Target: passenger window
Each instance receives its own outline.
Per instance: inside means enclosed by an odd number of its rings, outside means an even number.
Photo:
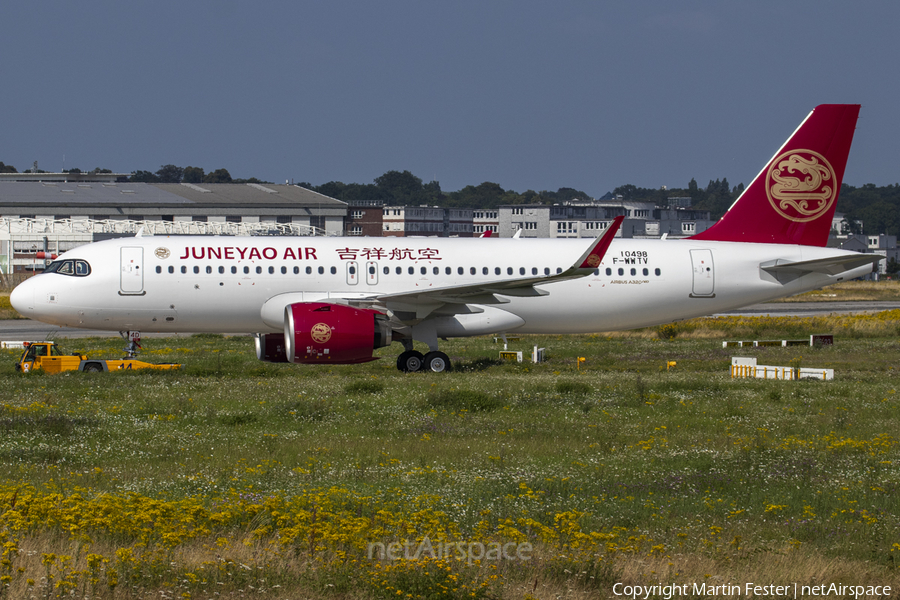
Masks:
[[[238,270],[236,266],[232,266],[231,269],[231,273],[236,275]]]
[[[206,272],[207,274],[211,274],[213,271],[212,267],[208,265],[207,267],[206,265]]]
[[[514,272],[512,267],[508,267],[507,270],[507,275],[513,275],[513,271]]]
[[[369,274],[371,275],[375,275],[376,273],[376,269],[374,266],[370,266],[369,269]]]
[[[477,272],[475,267],[470,267],[470,273],[471,275],[475,275],[476,273]]]
[[[173,274],[174,272],[174,268],[173,266],[169,266],[168,269],[168,273]]]
[[[452,274],[452,270],[450,267],[446,267],[445,269],[445,273],[446,275],[450,275]]]
[[[337,271],[336,267],[332,266],[330,269],[331,274],[335,275]]]
[[[270,274],[274,274],[275,270],[276,269],[272,266],[269,266],[268,269],[268,273]]]
[[[193,269],[194,274],[199,274],[200,270],[199,266],[194,266]]]
[[[519,272],[520,275],[525,275],[525,269],[524,267],[520,267]]]
[[[635,268],[631,268],[630,270],[630,274],[633,276],[635,276],[637,272]]]
[[[489,270],[488,267],[483,267],[482,271],[484,276],[489,274]]]
[[[410,266],[408,269],[408,273],[411,275],[414,275],[415,272],[414,267]]]
[[[306,269],[306,274],[312,274],[312,268],[311,266],[307,266]]]
[[[186,266],[182,266],[181,269],[181,273],[183,274],[187,273],[187,268]]]
[[[642,272],[644,276],[648,276],[649,274],[649,270],[646,268],[644,268]]]
[[[352,265],[348,267],[348,271],[350,275],[354,275],[356,272],[356,268]]]
[[[300,274],[300,270],[299,266],[294,266],[293,269],[293,274],[296,275]]]
[[[464,268],[462,267],[458,267],[458,275],[463,275],[464,273]]]
[[[257,274],[261,274],[262,272],[262,268],[261,266],[257,266],[256,268],[256,272]]]
[[[281,274],[287,274],[287,268],[286,266],[282,266],[280,270],[281,270]]]
[[[606,275],[608,276],[612,275],[612,269],[610,268],[606,268]]]
[[[545,267],[544,270],[544,274],[546,275],[550,275],[550,268]]]
[[[387,275],[390,273],[390,268],[386,266],[383,268],[383,272],[386,276]]]
[[[562,271],[563,271],[561,267],[557,267],[556,272],[558,274],[562,273]]]
[[[397,275],[401,275],[402,273],[402,267],[398,267],[400,266],[396,267],[396,273]]]
[[[538,269],[535,267],[533,267],[532,270],[532,275],[537,275],[538,273]]]
[[[422,275],[426,275],[427,273],[427,268],[423,266],[424,267],[421,267],[420,271]]]
[[[223,274],[225,273],[225,269],[224,266],[219,266],[218,269],[219,274]]]
[[[620,276],[624,275],[624,270],[623,268],[619,268],[618,271],[618,275]]]
[[[250,270],[248,266],[245,266],[243,270],[244,274],[249,274],[250,272]]]
[[[156,273],[159,274],[162,272],[162,267],[160,266],[156,266]]]
[[[660,276],[661,272],[659,268],[656,268],[655,270],[655,274],[656,276]]]
[[[595,269],[593,273],[596,276],[598,276],[600,272],[599,269]]]
[[[324,274],[324,267],[320,266],[319,268],[318,266],[318,274]]]
[[[434,267],[433,269],[433,273],[434,275],[438,275],[440,274],[440,270],[438,267]]]

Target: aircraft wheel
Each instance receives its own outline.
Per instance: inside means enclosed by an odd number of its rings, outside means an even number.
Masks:
[[[449,358],[445,353],[437,351],[426,353],[424,360],[424,370],[438,373],[441,372],[449,372],[452,368]]]
[[[398,369],[404,372],[414,372],[422,369],[423,363],[423,356],[420,352],[413,350],[403,352],[398,358],[397,363]]]

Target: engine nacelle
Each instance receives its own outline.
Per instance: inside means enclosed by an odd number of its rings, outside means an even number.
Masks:
[[[343,305],[320,302],[290,304],[285,307],[284,338],[286,345],[286,358],[288,362],[345,364],[360,363],[374,360],[373,350],[391,344],[392,330],[388,318],[380,312],[369,309],[359,309]]]
[[[288,362],[286,351],[286,345],[283,334],[280,333],[276,334],[256,334],[255,341],[256,352],[258,360],[266,362],[281,363]]]

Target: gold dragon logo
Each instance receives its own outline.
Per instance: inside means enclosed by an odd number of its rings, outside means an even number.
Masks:
[[[799,149],[785,152],[773,161],[767,174],[766,187],[767,196],[774,209],[786,219],[796,222],[808,222],[816,219],[828,211],[837,197],[835,172],[825,157],[815,151]]]
[[[329,341],[332,335],[332,330],[326,323],[320,322],[313,326],[310,331],[310,334],[313,340],[318,343],[323,344]]]
[[[162,259],[166,259],[170,256],[170,252],[167,248],[163,247],[159,247],[155,249],[155,254],[158,258]]]
[[[590,254],[587,259],[586,264],[590,267],[597,267],[601,263],[601,259],[598,255],[594,254]]]

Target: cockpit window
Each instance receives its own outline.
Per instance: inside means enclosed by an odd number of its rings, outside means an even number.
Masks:
[[[91,268],[88,262],[81,260],[66,260],[62,261],[53,261],[44,271],[44,273],[56,273],[71,276],[81,277],[88,276],[91,272]]]

